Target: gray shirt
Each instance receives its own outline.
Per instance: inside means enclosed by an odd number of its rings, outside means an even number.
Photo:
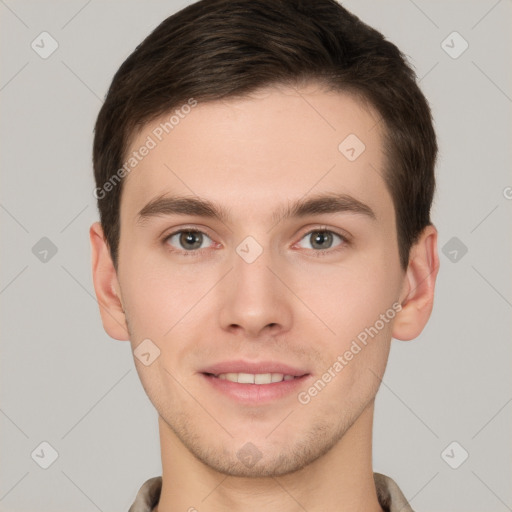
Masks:
[[[385,512],[414,512],[396,483],[390,478],[382,474],[374,473],[374,477],[379,503]],[[151,512],[158,503],[160,496],[162,481],[162,477],[155,477],[146,481],[142,486],[138,492],[135,500],[128,512]]]

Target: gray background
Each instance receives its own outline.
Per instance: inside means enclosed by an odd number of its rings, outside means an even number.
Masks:
[[[0,286],[1,316],[0,511],[127,511],[140,485],[149,477],[161,474],[157,417],[139,382],[128,343],[111,340],[103,331],[92,285],[88,228],[97,218],[90,156],[94,121],[114,72],[146,34],[167,16],[188,3],[181,1],[30,1],[0,0],[1,74],[1,164],[0,219],[2,234]],[[343,4],[398,45],[410,58],[432,107],[440,144],[438,191],[432,215],[439,230],[441,263],[434,313],[424,333],[414,342],[395,342],[377,401],[374,442],[374,469],[395,478],[416,511],[512,511],[512,428],[511,315],[512,309],[511,244],[512,177],[511,173],[511,33],[512,5],[510,0],[448,1],[420,0],[372,1],[350,0]],[[53,54],[44,60],[30,46],[46,30],[60,45]],[[48,470],[39,466],[50,461],[50,450],[39,445],[46,440],[59,454]],[[43,254],[48,241],[39,242],[44,236],[51,240],[58,252]],[[464,42],[453,33],[457,30],[470,47],[455,59]],[[464,449],[470,457],[456,469],[449,466],[461,463]]]

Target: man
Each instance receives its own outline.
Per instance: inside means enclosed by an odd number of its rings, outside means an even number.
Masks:
[[[430,316],[438,267],[437,232],[430,220],[437,147],[429,107],[399,49],[332,0],[214,0],[197,2],[167,19],[134,51],[117,72],[97,120],[94,145],[94,166],[101,223],[91,225],[93,279],[104,327],[111,338],[130,340],[140,381],[158,413],[163,474],[144,483],[130,512],[215,511],[408,511],[412,510],[393,479],[372,472],[372,423],[375,397],[385,370],[392,337],[407,341],[419,335]]]

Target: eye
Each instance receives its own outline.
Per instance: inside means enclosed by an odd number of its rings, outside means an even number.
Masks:
[[[179,250],[190,252],[208,247],[214,241],[204,233],[197,230],[181,230],[173,233],[166,237],[164,241]]]
[[[338,240],[338,244],[335,245],[335,247],[347,243],[347,239],[341,235],[329,230],[314,230],[306,234],[301,240],[301,243],[304,239],[306,241],[306,245],[302,247],[307,249],[320,250],[327,250],[332,248],[335,241]]]

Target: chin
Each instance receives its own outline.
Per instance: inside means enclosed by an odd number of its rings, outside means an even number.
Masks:
[[[264,437],[254,441],[241,442],[230,439],[231,443],[237,446],[206,446],[206,439],[201,442],[196,438],[194,442],[181,437],[181,441],[196,458],[211,469],[228,476],[243,478],[259,478],[284,476],[301,470],[323,456],[340,440],[346,430],[335,425],[317,424],[298,438],[288,437],[288,444],[280,440],[273,443]]]

